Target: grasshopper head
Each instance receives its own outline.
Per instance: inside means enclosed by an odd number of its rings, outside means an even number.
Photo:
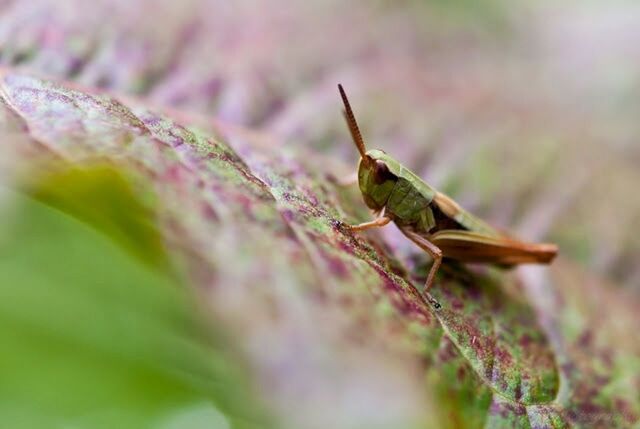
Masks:
[[[387,163],[388,156],[382,150],[371,150],[366,152],[365,157],[361,159],[358,170],[358,179],[360,191],[367,206],[375,211],[379,211],[384,208],[389,197],[398,179],[396,175],[392,173]]]
[[[397,180],[397,178],[390,170],[387,164],[388,157],[383,151],[377,150],[371,150],[367,151],[353,112],[343,87],[339,84],[339,91],[345,108],[344,115],[354,143],[361,157],[358,170],[358,175],[359,187],[363,195],[365,203],[373,210],[378,211],[384,207],[389,196]]]

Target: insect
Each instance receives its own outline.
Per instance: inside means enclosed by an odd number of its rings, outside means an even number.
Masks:
[[[344,115],[354,143],[360,154],[357,181],[365,203],[377,216],[374,220],[347,227],[353,231],[361,231],[382,227],[393,221],[406,237],[430,255],[433,260],[424,288],[425,293],[435,308],[441,308],[439,303],[428,292],[444,258],[467,262],[493,264],[507,267],[522,264],[549,264],[559,251],[555,244],[541,244],[524,242],[496,229],[463,209],[451,198],[431,187],[419,177],[396,160],[381,150],[367,150],[347,97],[342,85],[337,85],[344,105]]]

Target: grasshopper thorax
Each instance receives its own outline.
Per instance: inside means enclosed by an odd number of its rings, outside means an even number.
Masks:
[[[379,211],[384,208],[398,178],[390,169],[386,158],[388,158],[385,153],[379,150],[369,150],[366,154],[360,161],[358,171],[358,177],[359,187],[366,205],[375,211]]]

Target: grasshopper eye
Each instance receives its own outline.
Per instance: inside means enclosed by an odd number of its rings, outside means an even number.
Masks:
[[[391,172],[385,162],[380,160],[376,160],[374,166],[374,179],[375,183],[380,184],[386,181],[395,179],[395,176]]]

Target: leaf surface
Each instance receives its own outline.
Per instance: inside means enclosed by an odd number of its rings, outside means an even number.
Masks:
[[[132,257],[163,265],[157,249],[164,242],[171,262],[190,280],[186,290],[207,310],[212,327],[223,332],[250,367],[241,372],[255,383],[258,394],[287,427],[563,427],[572,425],[629,427],[638,422],[638,345],[628,340],[627,328],[638,327],[638,301],[632,296],[626,299],[563,259],[551,268],[527,269],[512,273],[446,264],[432,292],[444,307],[439,312],[428,306],[419,291],[429,261],[406,243],[375,234],[353,235],[340,222],[362,220],[367,214],[356,192],[337,188],[327,177],[332,162],[320,166],[311,158],[315,152],[291,149],[302,145],[263,144],[273,139],[222,123],[147,107],[143,102],[100,94],[6,70],[0,84],[2,126],[13,158],[13,180],[22,190],[105,234]],[[123,171],[137,200],[134,223],[114,223],[101,214],[115,203],[89,210],[86,190],[98,185],[97,195],[117,202],[124,191],[112,180],[104,190],[94,173],[68,173],[93,168],[97,163]],[[600,302],[614,308],[619,324],[603,318]],[[135,240],[127,233],[129,227],[143,235]],[[145,351],[143,345],[133,345],[132,354]],[[142,221],[154,228],[138,228]],[[157,227],[161,239],[150,233]]]

